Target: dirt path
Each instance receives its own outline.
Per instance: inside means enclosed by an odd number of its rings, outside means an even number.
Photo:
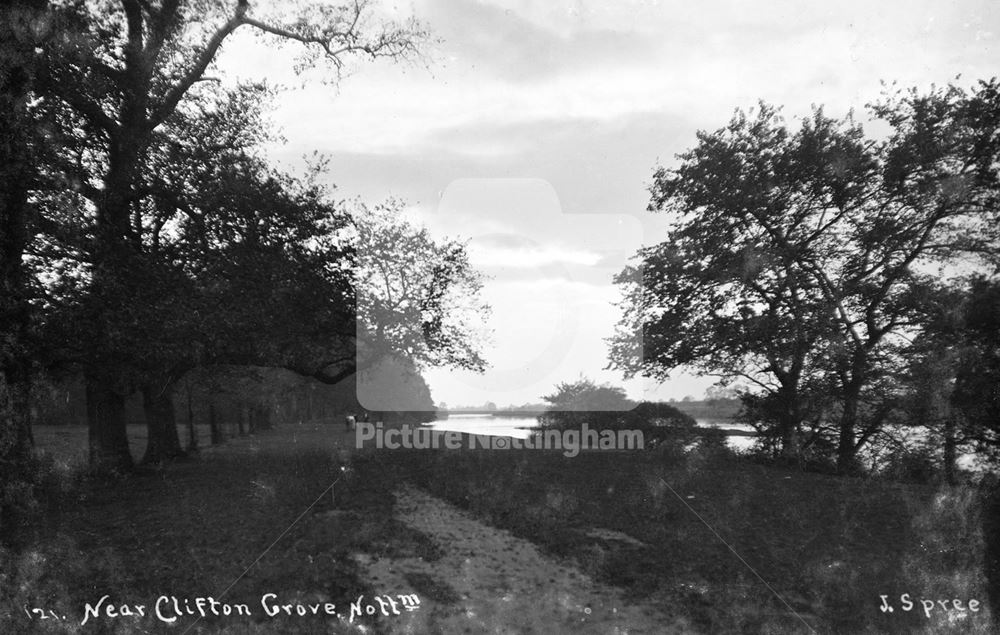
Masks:
[[[418,592],[422,608],[387,621],[394,633],[616,633],[623,634],[692,632],[655,607],[626,602],[620,590],[597,583],[585,575],[542,554],[532,543],[480,522],[447,503],[411,486],[405,486],[396,492],[398,517],[406,525],[431,537],[442,549],[445,555],[432,563],[416,558],[372,560],[370,556],[359,554],[356,558],[366,570],[374,587],[392,593]]]

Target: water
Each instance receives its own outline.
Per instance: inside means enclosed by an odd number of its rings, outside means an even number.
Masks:
[[[491,415],[453,415],[449,418],[427,424],[430,428],[440,430],[451,430],[464,433],[512,437],[522,439],[530,437],[538,425],[537,418],[524,416],[498,417]],[[754,432],[753,427],[726,420],[699,419],[696,424],[700,427]],[[727,445],[734,450],[741,451],[749,449],[754,445],[755,437],[739,435],[726,435]],[[974,454],[963,454],[958,459],[958,464],[961,469],[972,471],[983,471],[982,459]],[[893,429],[896,434],[902,435],[910,443],[919,442],[926,436],[926,432],[918,429]]]
[[[439,420],[426,424],[427,427],[438,430],[497,436],[505,436],[524,439],[530,437],[533,432],[532,428],[538,428],[538,420],[534,417],[498,417],[491,415],[472,415],[452,415],[446,419]]]
[[[433,429],[445,431],[455,431],[464,433],[514,437],[522,439],[530,437],[539,424],[536,417],[479,415],[452,415],[447,419],[435,421],[425,425]],[[753,432],[752,427],[719,420],[697,420],[699,427],[731,429]],[[737,450],[747,449],[753,445],[754,437],[734,435],[727,435],[728,446]]]

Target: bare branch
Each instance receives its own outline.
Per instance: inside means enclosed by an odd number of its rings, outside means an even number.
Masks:
[[[246,4],[240,3],[237,7],[235,14],[221,27],[213,34],[199,56],[193,67],[166,94],[161,103],[153,112],[149,120],[149,130],[154,129],[163,123],[176,108],[180,101],[194,83],[202,77],[205,71],[215,58],[222,44],[229,35],[242,24],[245,16]]]
[[[248,3],[238,2],[232,16],[210,38],[194,64],[182,78],[167,92],[159,106],[155,108],[149,122],[150,129],[156,128],[172,113],[188,90],[198,81],[209,81],[202,76],[215,58],[226,38],[238,28],[245,24],[261,32],[310,47],[318,47],[326,58],[339,69],[343,66],[342,57],[349,54],[364,54],[374,59],[383,58],[398,59],[418,54],[418,45],[429,36],[414,20],[397,27],[384,27],[374,35],[366,38],[357,30],[366,4],[355,0],[351,19],[339,28],[320,29],[315,32],[270,24],[247,15]]]

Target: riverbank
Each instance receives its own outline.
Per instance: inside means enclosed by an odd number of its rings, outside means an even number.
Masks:
[[[542,551],[639,601],[671,608],[671,616],[699,632],[848,633],[992,633],[981,566],[983,549],[977,492],[970,489],[906,485],[885,480],[844,478],[762,466],[740,459],[720,445],[708,443],[687,454],[675,448],[627,454],[592,452],[568,458],[556,452],[481,450],[397,451],[393,462],[426,491],[465,510],[475,518],[537,544]],[[919,611],[882,612],[880,595],[897,598],[905,592],[914,597],[978,599],[977,610],[931,612],[929,618]]]

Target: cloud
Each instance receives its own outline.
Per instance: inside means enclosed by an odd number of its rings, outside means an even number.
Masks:
[[[601,261],[601,255],[593,252],[554,245],[522,244],[515,246],[511,245],[485,244],[481,241],[474,241],[470,247],[470,262],[478,268],[512,268],[516,269],[527,268],[536,268],[548,265],[575,265],[592,266]]]
[[[523,16],[520,7],[504,7],[484,2],[437,0],[427,3],[424,9],[429,23],[433,24],[444,39],[453,61],[516,83],[531,81],[583,70],[589,72],[601,69],[620,66],[622,62],[652,56],[656,47],[645,35],[627,30],[618,30],[597,25],[581,25],[577,20],[576,27],[567,29],[565,20],[560,30],[548,28]]]
[[[961,73],[965,82],[994,75],[1000,29],[1000,2],[975,0],[942,3],[931,0],[848,0],[820,5],[791,0],[756,3],[735,0],[677,3],[643,0],[604,2],[580,0],[413,0],[412,10],[443,40],[429,69],[383,62],[362,65],[336,89],[316,83],[282,96],[274,116],[290,143],[273,154],[292,165],[315,149],[330,155],[333,179],[346,197],[359,196],[371,203],[393,195],[411,203],[410,214],[427,222],[438,235],[465,236],[484,242],[476,263],[496,276],[490,292],[511,305],[501,311],[508,326],[525,332],[504,344],[510,353],[530,353],[549,332],[528,335],[561,306],[601,316],[614,288],[609,281],[630,254],[634,231],[611,231],[592,215],[624,213],[640,220],[644,242],[662,240],[665,219],[645,212],[652,171],[696,143],[696,130],[724,127],[735,109],[753,107],[759,98],[781,106],[789,120],[808,113],[812,104],[822,104],[836,117],[879,97],[881,80],[897,80],[904,86],[946,83]],[[227,45],[225,70],[292,83],[290,53],[236,40]],[[563,380],[604,366],[603,333],[595,330],[587,353],[567,354]],[[535,184],[523,190],[483,179],[521,179]],[[517,403],[536,399],[541,392],[520,391]],[[450,402],[471,402],[460,393],[440,396]]]

